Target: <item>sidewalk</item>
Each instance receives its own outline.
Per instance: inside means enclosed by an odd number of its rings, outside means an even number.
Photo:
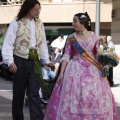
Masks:
[[[4,97],[0,96],[0,120],[12,120],[12,110],[11,112],[12,108],[12,101],[8,99],[7,99]],[[28,107],[25,107],[25,105],[23,111],[24,109],[24,116],[25,120],[30,120],[29,114]]]
[[[118,66],[113,68],[113,79],[115,86],[113,87],[111,87],[111,89],[113,93],[115,100],[117,108],[118,114],[118,120],[120,120],[120,62],[119,60],[119,65]],[[120,45],[115,45],[115,49],[116,53],[120,56],[120,48],[119,50],[120,46]]]
[[[120,120],[120,62],[118,66],[113,68],[114,73],[113,76],[114,74],[113,79],[115,85],[113,86],[115,87],[111,87],[111,89],[113,93],[115,100],[117,108],[118,114],[118,120]]]

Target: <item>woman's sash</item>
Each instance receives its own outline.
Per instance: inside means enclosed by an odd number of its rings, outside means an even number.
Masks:
[[[75,49],[84,59],[88,61],[94,65],[101,71],[102,71],[102,66],[88,54],[81,46],[78,42],[74,35],[72,34],[68,36],[68,39],[71,44]]]

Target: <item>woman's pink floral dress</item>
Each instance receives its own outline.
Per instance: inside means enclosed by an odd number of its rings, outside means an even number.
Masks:
[[[113,95],[107,81],[103,76],[102,78],[101,72],[92,64],[82,58],[81,57],[74,49],[71,45],[67,39],[67,42],[65,48],[65,52],[63,56],[62,60],[66,60],[68,63],[64,73],[63,84],[61,85],[60,86],[57,82],[56,84],[53,91],[50,99],[46,109],[45,114],[44,120],[117,120],[117,115],[115,103]],[[99,47],[99,42],[97,37],[95,33],[91,32],[91,36],[87,41],[83,41],[83,40],[77,38],[77,39],[84,49],[94,58],[97,52],[97,48]],[[70,59],[71,55],[73,57]],[[74,35],[76,36],[75,32]]]

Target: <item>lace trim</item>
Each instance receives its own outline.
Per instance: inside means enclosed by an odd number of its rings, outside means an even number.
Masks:
[[[63,55],[63,56],[60,60],[60,64],[62,61],[66,61],[68,63],[70,59],[70,56],[68,55]]]

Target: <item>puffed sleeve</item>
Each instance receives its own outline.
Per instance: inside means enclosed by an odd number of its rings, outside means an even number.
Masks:
[[[98,36],[94,33],[93,37],[92,37],[94,42],[92,43],[94,43],[94,47],[93,47],[92,51],[95,56],[98,54],[98,50],[100,46],[100,42]]]
[[[67,38],[65,46],[65,50],[63,56],[60,60],[61,63],[63,60],[67,62],[69,62],[70,59],[72,54],[72,47],[68,39]]]
[[[98,54],[98,50],[100,46],[99,40],[98,39],[95,43],[95,55],[97,55]]]

